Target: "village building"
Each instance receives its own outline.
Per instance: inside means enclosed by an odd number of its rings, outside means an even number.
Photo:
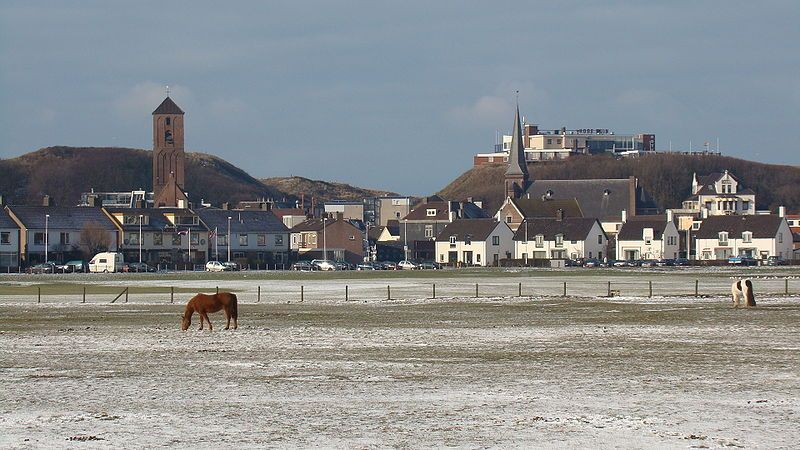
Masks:
[[[202,222],[208,228],[211,237],[208,242],[209,259],[213,260],[235,262],[241,266],[257,266],[287,264],[289,260],[289,230],[279,218],[270,211],[257,209],[243,210],[226,210],[214,208],[205,208],[197,211]]]
[[[324,214],[330,217],[334,217],[337,213],[341,213],[343,218],[347,220],[353,220],[364,221],[364,204],[360,201],[338,200],[332,200],[324,203]]]
[[[330,219],[326,217],[311,219],[297,225],[290,230],[290,248],[298,260],[327,259],[355,264],[363,261],[365,250],[364,234],[358,226],[343,218],[340,213]]]
[[[18,270],[20,263],[20,226],[10,217],[5,209],[0,209],[0,271],[5,271]]]
[[[514,258],[521,260],[526,264],[529,259],[566,259],[593,258],[602,259],[607,256],[608,238],[597,218],[566,217],[560,214],[556,217],[542,218],[526,218],[514,235]]]
[[[744,187],[734,175],[725,170],[724,173],[714,173],[702,176],[693,173],[692,188],[692,195],[683,202],[683,209],[694,213],[697,218],[702,210],[706,210],[709,216],[728,215],[751,215],[756,214],[756,196],[754,190]]]
[[[28,266],[46,261],[61,262],[76,259],[87,259],[100,251],[116,251],[119,247],[119,231],[114,221],[105,214],[101,208],[50,206],[16,206],[6,206],[7,215],[19,226],[19,255],[22,265]]]
[[[621,216],[622,225],[616,236],[616,258],[627,260],[647,260],[674,259],[678,258],[680,248],[679,235],[672,212],[668,210],[666,215],[633,216],[629,218],[623,209]]]
[[[486,212],[476,204],[470,201],[459,202],[445,200],[437,196],[432,196],[426,198],[407,215],[400,220],[399,240],[403,243],[405,259],[409,259],[421,261],[432,261],[436,259],[435,239],[444,229],[450,223],[457,219],[474,219],[487,218]]]
[[[726,260],[731,257],[738,256],[760,259],[764,259],[773,256],[786,260],[793,258],[793,236],[786,218],[780,215],[760,215],[724,215],[710,216],[703,220],[695,234],[695,253],[698,260]]]
[[[547,218],[554,217],[560,212],[565,217],[583,217],[583,214],[578,203],[577,199],[561,199],[533,198],[527,197],[516,199],[507,197],[503,204],[499,209],[495,216],[496,220],[505,222],[513,231],[517,230],[525,218]]]
[[[406,196],[384,196],[380,197],[372,197],[365,200],[365,221],[378,226],[386,226],[391,220],[399,220],[409,214],[411,210],[411,198]]]
[[[189,207],[188,198],[185,191],[184,113],[168,95],[153,112],[153,181],[154,203],[156,207],[172,207],[185,208]]]
[[[489,218],[482,219],[458,219],[447,225],[438,236],[435,241],[436,261],[443,264],[473,266],[499,266],[502,259],[511,259],[514,250],[513,233],[505,223]]]
[[[309,218],[305,211],[300,208],[276,208],[272,210],[273,214],[280,219],[285,226],[289,229],[305,221]]]

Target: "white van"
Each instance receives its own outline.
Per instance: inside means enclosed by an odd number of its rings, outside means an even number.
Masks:
[[[122,253],[108,252],[102,252],[94,256],[89,263],[89,272],[93,273],[102,272],[121,272],[124,264]]]

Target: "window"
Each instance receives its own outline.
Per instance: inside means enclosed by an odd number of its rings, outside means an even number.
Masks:
[[[547,143],[548,145],[552,144],[552,139],[547,139]]]
[[[238,236],[239,246],[248,246],[248,234],[242,233],[241,232]]]
[[[228,244],[228,236],[226,235],[217,235],[217,245],[227,246]]]
[[[354,241],[355,240],[355,236],[353,235],[351,235],[347,238],[351,241]]]
[[[191,235],[190,240],[192,245],[198,245],[199,243],[200,232],[196,232],[195,233],[191,233]]]
[[[0,232],[0,245],[10,245],[10,232]]]
[[[174,233],[172,239],[172,245],[175,246],[180,246],[181,244],[181,235],[176,233]]]
[[[432,238],[433,236],[433,225],[426,225],[425,228],[424,236],[427,238]]]
[[[45,241],[44,233],[42,232],[38,232],[34,233],[34,244],[37,245],[44,245]]]
[[[140,240],[139,238],[139,234],[137,233],[131,233],[129,234],[128,243],[131,245],[138,245]]]
[[[728,245],[728,233],[726,232],[719,232],[718,237],[719,245]]]
[[[746,211],[750,209],[749,206],[749,201],[743,201],[742,204],[742,210]]]
[[[165,131],[165,142],[168,144],[173,144],[173,138],[172,133],[170,130],[166,130],[168,131]]]
[[[743,243],[751,243],[752,241],[752,232],[746,231],[744,232],[742,232],[742,239]]]
[[[453,235],[449,237],[450,247],[455,247],[456,245],[456,238],[458,238],[454,235]]]
[[[571,240],[570,243],[573,244],[577,244],[577,241],[573,240]]]
[[[506,223],[512,223],[512,219],[513,220],[511,215],[507,215],[506,218]]]
[[[167,117],[165,121],[165,122],[167,126],[171,125],[171,118],[169,117]]]
[[[481,262],[481,255],[482,254],[478,253],[476,255],[476,262],[479,263]]]
[[[60,235],[60,244],[65,245],[71,244],[70,243],[70,233],[68,232],[61,232]]]
[[[603,236],[604,235],[600,234],[596,237],[598,238],[597,241],[598,244],[602,244],[603,242]]]
[[[153,243],[154,245],[159,246],[163,245],[163,237],[161,232],[157,232],[153,233]]]
[[[197,216],[177,216],[176,215],[175,220],[176,225],[199,225],[199,217]]]
[[[465,245],[471,245],[471,242],[472,236],[468,234],[465,237]]]
[[[397,219],[399,219],[401,215],[401,213],[399,212],[395,212],[395,215]]]
[[[492,236],[492,245],[494,245],[496,246],[500,244],[500,236]]]
[[[283,245],[283,235],[277,234],[279,235],[275,235],[275,244],[276,246],[280,246]]]
[[[557,234],[555,237],[555,244],[558,248],[559,247],[563,245],[563,235],[561,234]]]
[[[436,216],[436,209],[427,209],[426,212],[426,216],[431,217]]]
[[[535,236],[535,246],[538,248],[542,248],[543,246],[544,240],[544,236],[540,234]]]
[[[257,245],[260,246],[266,246],[266,234],[262,234],[264,233],[260,234],[257,234]]]
[[[778,241],[779,243],[783,243],[783,234],[784,233],[780,232],[778,234]]]
[[[700,226],[700,222],[693,222],[692,225],[692,230],[698,230]]]
[[[233,258],[245,258],[245,253],[243,252],[233,252]]]

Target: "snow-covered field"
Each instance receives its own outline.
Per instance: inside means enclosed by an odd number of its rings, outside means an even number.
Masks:
[[[731,309],[728,297],[648,297],[647,290],[640,296],[513,296],[517,279],[469,278],[454,280],[444,277],[436,283],[463,285],[464,296],[384,298],[386,279],[307,281],[309,297],[303,302],[279,294],[297,291],[298,280],[214,281],[206,283],[249,293],[240,307],[240,330],[224,332],[221,312],[212,316],[215,332],[179,331],[179,315],[189,294],[176,295],[176,304],[170,304],[159,294],[141,294],[128,303],[108,304],[108,295],[90,297],[86,304],[49,298],[39,305],[30,296],[0,295],[0,447],[89,447],[110,448],[187,447],[335,447],[339,448],[500,447],[682,448],[727,447],[796,448],[800,442],[800,295],[761,295],[755,309]],[[339,292],[345,283],[361,296],[351,302],[324,292]],[[468,294],[476,282],[489,286],[478,299]],[[251,294],[255,284],[266,290],[259,304]],[[577,290],[596,281],[572,277]],[[675,278],[675,287],[685,287],[688,279]],[[406,283],[409,295],[414,279],[390,281]],[[730,285],[726,274],[713,282]],[[548,281],[557,292],[561,278]],[[137,284],[161,286],[156,279]]]

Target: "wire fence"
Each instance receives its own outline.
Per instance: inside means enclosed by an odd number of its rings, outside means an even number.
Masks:
[[[713,297],[730,295],[732,279],[721,277],[706,279],[659,281],[623,279],[606,280],[594,279],[584,280],[530,279],[523,281],[508,280],[467,282],[455,278],[425,282],[420,280],[328,280],[255,282],[247,284],[216,285],[183,283],[177,286],[151,285],[119,285],[75,284],[15,286],[0,285],[0,301],[28,303],[150,303],[177,304],[184,303],[196,293],[234,292],[241,303],[332,302],[365,302],[419,300],[499,299],[535,297],[620,297],[644,298],[663,297]],[[756,296],[787,296],[800,294],[800,278],[754,279]]]

